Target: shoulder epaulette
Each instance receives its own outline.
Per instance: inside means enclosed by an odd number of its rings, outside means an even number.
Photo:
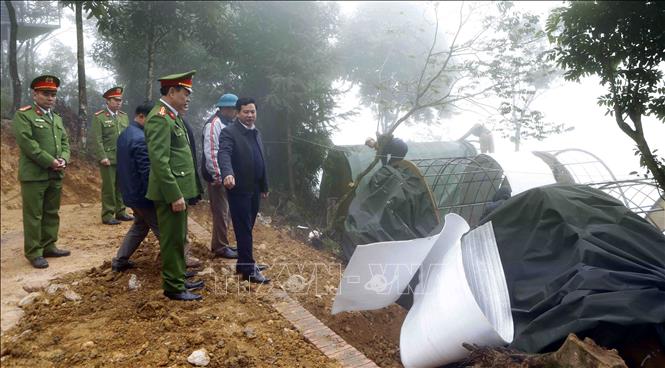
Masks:
[[[28,105],[21,107],[17,110],[22,112],[30,110],[32,107],[32,105]]]
[[[118,113],[122,115],[126,115],[127,114],[123,111],[118,111]]]
[[[166,108],[163,106],[162,106],[159,111],[158,114],[161,116],[165,116],[166,114]]]
[[[101,110],[94,113],[95,116],[99,115],[105,111],[103,110]]]

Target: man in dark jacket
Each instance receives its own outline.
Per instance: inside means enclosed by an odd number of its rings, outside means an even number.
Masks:
[[[252,232],[259,207],[260,197],[268,198],[268,185],[264,151],[260,132],[256,128],[254,124],[256,119],[256,102],[251,98],[239,98],[236,104],[238,122],[231,124],[220,132],[220,147],[218,158],[224,185],[228,191],[228,202],[237,243],[238,255],[236,271],[242,274],[243,279],[258,283],[269,283],[269,279],[262,275],[253,257],[253,243]]]
[[[112,262],[112,267],[114,271],[120,272],[135,266],[129,259],[147,235],[150,229],[159,239],[159,231],[156,214],[153,202],[145,198],[147,190],[150,166],[144,132],[145,118],[154,106],[151,101],[137,107],[135,111],[135,118],[119,136],[117,142],[117,170],[120,189],[124,203],[131,208],[134,214],[134,222],[125,237],[121,246]]]

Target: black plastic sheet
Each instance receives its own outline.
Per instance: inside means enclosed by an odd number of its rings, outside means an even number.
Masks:
[[[507,200],[482,221],[492,221],[508,286],[515,325],[515,337],[512,346],[527,352],[554,350],[571,332],[590,337],[606,346],[610,346],[627,335],[631,327],[643,328],[665,323],[665,238],[657,229],[629,210],[618,201],[601,191],[583,185],[553,185],[530,190]]]
[[[364,244],[382,241],[397,240],[407,240],[426,236],[439,222],[436,209],[433,202],[428,188],[422,176],[417,173],[417,169],[410,163],[403,161],[397,166],[386,165],[382,167],[374,174],[366,185],[359,188],[349,208],[347,217],[344,224],[345,232],[345,240],[343,248],[346,259],[350,259],[357,244]]]

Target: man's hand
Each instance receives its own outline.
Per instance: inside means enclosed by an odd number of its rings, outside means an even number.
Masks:
[[[100,161],[100,165],[101,164],[104,166],[110,166],[111,164],[109,159],[105,158]]]
[[[235,181],[234,176],[230,175],[228,175],[224,178],[223,182],[224,186],[228,189],[232,189],[235,185]]]
[[[269,195],[269,192],[263,192],[262,191],[261,196],[263,199],[267,199]]]
[[[180,197],[179,199],[174,202],[171,203],[171,207],[173,212],[180,212],[185,210],[186,209],[186,205],[185,201],[183,197]]]
[[[57,160],[59,161],[61,170],[64,170],[66,168],[67,162],[62,158],[58,158]]]
[[[55,171],[60,171],[64,168],[61,164],[60,160],[58,159],[54,159],[51,164],[50,168],[54,170]]]

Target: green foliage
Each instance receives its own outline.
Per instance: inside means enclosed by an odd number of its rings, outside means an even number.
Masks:
[[[132,108],[145,100],[145,92],[150,44],[155,45],[152,100],[159,98],[159,88],[156,78],[165,75],[194,69],[198,72],[194,78],[194,92],[188,120],[196,126],[202,125],[217,98],[234,85],[232,80],[225,76],[230,75],[226,60],[217,58],[231,49],[225,36],[226,26],[226,17],[228,5],[220,2],[189,2],[179,1],[157,2],[132,2],[116,3],[113,11],[115,16],[104,19],[97,24],[100,38],[93,46],[93,58],[100,64],[117,72],[117,83],[125,86],[125,98]]]
[[[566,7],[554,9],[548,20],[547,31],[551,41],[557,45],[550,56],[566,71],[564,75],[567,80],[579,81],[583,77],[594,75],[600,78],[601,85],[606,86],[609,92],[599,97],[598,105],[607,107],[607,113],[613,116],[622,131],[634,140],[642,156],[640,162],[650,170],[661,187],[665,190],[665,167],[660,159],[649,149],[642,127],[642,116],[654,116],[661,121],[665,121],[665,82],[663,78],[663,66],[665,56],[665,3],[656,1],[640,2],[572,2]],[[626,117],[630,118],[633,126],[629,126]]]
[[[60,1],[61,4],[73,10],[75,9],[76,3],[81,3],[83,12],[87,15],[87,19],[95,18],[100,21],[102,21],[111,17],[116,16],[114,13],[114,9],[111,2],[107,1]]]
[[[490,124],[505,137],[510,137],[517,152],[521,141],[530,138],[541,140],[550,135],[560,133],[567,129],[564,125],[546,121],[542,112],[532,109],[531,105],[557,76],[557,70],[553,62],[545,57],[549,50],[546,40],[546,36],[541,27],[539,16],[528,13],[523,13],[515,9],[512,2],[497,2],[498,14],[485,18],[484,25],[492,29],[492,37],[485,46],[490,50],[490,61],[486,63],[489,78],[495,83],[493,90],[496,96],[502,100],[498,109],[499,119],[490,119]]]
[[[608,107],[611,114],[616,104],[621,113],[638,114],[647,116],[653,114],[661,120],[665,119],[665,86],[661,64],[665,58],[665,3],[654,1],[646,2],[586,2],[572,3],[566,8],[559,8],[553,11],[548,21],[548,32],[551,40],[557,44],[552,55],[560,66],[566,69],[565,76],[567,80],[579,81],[583,77],[591,75],[600,76],[602,86],[611,85],[609,93],[600,97],[599,104]]]
[[[287,145],[291,144],[293,152],[292,165],[296,191],[300,205],[314,203],[313,189],[318,185],[317,173],[321,166],[328,147],[332,145],[330,137],[336,93],[330,85],[335,78],[331,38],[334,34],[337,17],[337,7],[333,4],[305,2],[275,3],[271,2],[234,3],[234,16],[231,20],[232,33],[238,41],[233,64],[241,82],[241,94],[253,96],[258,100],[258,123],[264,135],[273,188],[285,191],[288,187],[288,166]],[[289,125],[291,136],[287,134]]]
[[[300,2],[277,3],[267,2],[197,2],[172,1],[168,2],[113,2],[115,16],[99,21],[100,40],[94,45],[93,57],[99,63],[117,72],[117,83],[126,86],[125,97],[131,107],[143,101],[147,74],[148,45],[156,39],[154,78],[167,74],[196,69],[191,106],[186,118],[199,135],[201,127],[213,111],[216,100],[224,93],[231,92],[241,96],[251,96],[257,100],[258,114],[257,125],[263,132],[267,153],[271,189],[285,191],[288,187],[288,173],[287,147],[291,144],[293,157],[291,164],[294,174],[294,185],[300,204],[314,205],[314,189],[318,183],[317,175],[329,146],[336,92],[330,85],[335,78],[331,39],[338,19],[336,5],[328,3]],[[155,81],[153,98],[157,98],[158,87]]]

